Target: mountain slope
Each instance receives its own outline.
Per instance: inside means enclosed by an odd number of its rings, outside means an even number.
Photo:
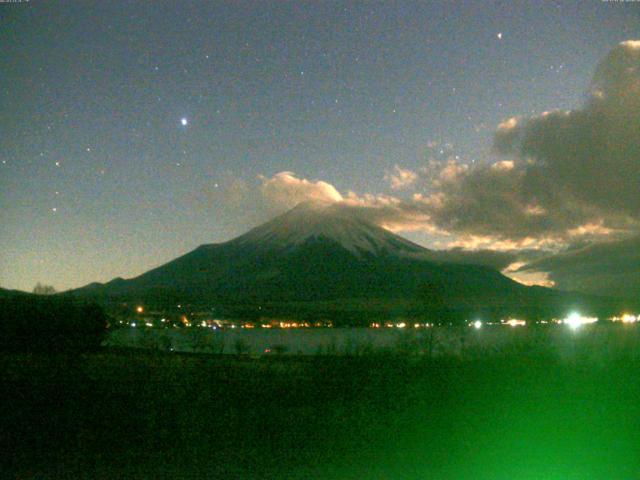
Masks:
[[[228,242],[201,246],[181,257],[130,280],[116,279],[106,284],[94,284],[68,293],[104,301],[140,301],[159,304],[189,303],[203,305],[278,305],[305,304],[307,309],[329,304],[334,308],[373,308],[377,305],[385,311],[401,305],[412,311],[437,308],[472,309],[537,308],[541,305],[557,305],[565,296],[547,289],[526,287],[486,267],[437,263],[433,261],[433,252],[354,216],[347,211],[331,205],[301,204],[292,210]]]
[[[273,248],[289,248],[302,245],[312,240],[326,239],[331,240],[358,257],[369,254],[378,255],[411,255],[428,253],[427,249],[394,234],[378,226],[364,221],[334,204],[304,202],[289,211],[233,240],[229,243],[240,246],[258,246]]]
[[[12,290],[1,288],[0,289],[0,298],[4,299],[5,298],[11,298],[20,297],[33,296],[33,294],[26,292],[18,290]]]

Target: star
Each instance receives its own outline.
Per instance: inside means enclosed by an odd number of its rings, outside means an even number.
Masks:
[[[180,121],[181,121],[181,125],[183,126],[187,126],[188,124],[188,119],[186,117],[182,117]]]

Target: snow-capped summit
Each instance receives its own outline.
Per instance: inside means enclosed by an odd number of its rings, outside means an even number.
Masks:
[[[333,241],[357,256],[364,254],[418,255],[429,253],[427,249],[394,234],[357,216],[352,210],[336,203],[302,202],[291,210],[229,242],[238,245],[256,245],[286,248],[301,245],[309,241],[318,240]]]
[[[133,278],[92,285],[67,293],[104,302],[146,302],[157,305],[187,303],[228,308],[231,315],[266,315],[313,318],[351,318],[355,322],[366,322],[372,313],[383,315],[400,312],[424,315],[440,315],[444,308],[468,309],[472,313],[478,308],[498,308],[502,310],[556,302],[556,293],[549,290],[525,287],[489,268],[471,265],[458,265],[440,261],[438,253],[428,250],[363,219],[357,211],[340,204],[304,203],[237,238],[223,243],[203,245],[182,256]],[[261,310],[268,304],[270,311]]]

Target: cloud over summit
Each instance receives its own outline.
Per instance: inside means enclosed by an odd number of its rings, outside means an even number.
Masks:
[[[260,191],[265,201],[269,207],[275,210],[286,210],[292,208],[299,203],[306,201],[325,202],[338,202],[343,199],[342,195],[331,185],[323,181],[310,181],[306,179],[297,177],[293,172],[286,171],[278,173],[270,178],[260,176],[259,179],[261,180]]]

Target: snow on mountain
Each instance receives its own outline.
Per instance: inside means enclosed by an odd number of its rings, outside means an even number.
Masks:
[[[378,226],[360,219],[349,210],[336,204],[304,202],[289,211],[233,240],[228,243],[240,246],[256,245],[285,248],[301,245],[311,240],[329,240],[335,242],[356,256],[360,256],[366,253],[375,255],[384,254],[403,256],[415,256],[430,253],[427,249],[394,234]]]
[[[525,311],[538,316],[542,310],[549,315],[559,315],[573,304],[587,305],[587,300],[540,287],[524,287],[489,267],[454,264],[442,261],[440,252],[433,252],[366,221],[349,209],[337,204],[315,204],[305,203],[231,241],[201,246],[184,255],[128,280],[118,279],[103,285],[92,285],[65,293],[99,302],[140,302],[163,306],[187,303],[198,305],[215,306],[235,318],[259,315],[292,318],[333,318],[355,323],[368,320],[373,315],[416,315],[439,318],[445,308],[459,320],[475,314],[480,309],[497,312],[501,315],[517,315]]]

